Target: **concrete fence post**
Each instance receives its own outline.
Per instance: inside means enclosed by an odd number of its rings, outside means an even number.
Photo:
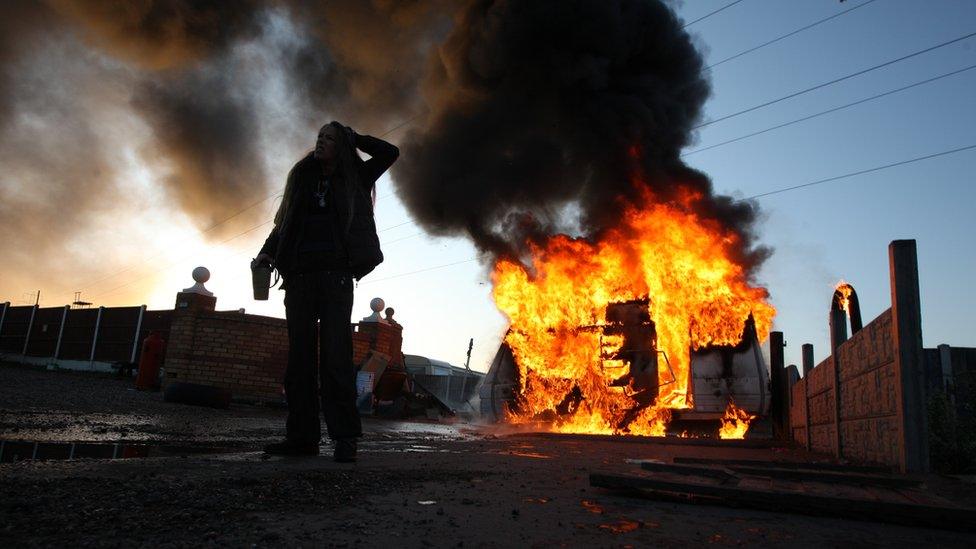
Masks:
[[[53,357],[55,360],[59,357],[63,336],[64,329],[66,322],[66,318],[70,309],[70,305],[65,305],[64,307],[57,340],[56,346]]]
[[[898,416],[902,433],[901,470],[907,472],[928,472],[930,468],[926,401],[925,394],[919,283],[916,240],[895,240],[889,246],[890,285],[892,308],[892,327],[895,350],[895,364],[896,386],[900,391],[898,402]]]
[[[93,363],[98,339],[101,320],[104,312],[105,306],[98,307],[99,308],[92,340],[92,344],[90,352],[90,364]]]
[[[22,355],[26,356],[28,347],[30,341],[30,337],[37,310],[39,306],[36,303],[32,308],[29,322],[22,351]]]
[[[130,360],[129,363],[134,363],[136,358],[137,352],[139,348],[139,336],[141,329],[141,327],[146,310],[146,306],[144,303],[140,308],[137,322],[134,337]]]
[[[814,348],[812,344],[807,343],[802,345],[802,374],[805,379],[814,367]]]
[[[774,424],[774,433],[777,439],[788,439],[789,429],[789,409],[788,384],[786,380],[784,349],[784,337],[782,332],[772,331],[769,337],[770,371],[771,378],[772,400],[770,410]]]
[[[802,357],[804,389],[804,398],[806,426],[806,449],[811,451],[812,447],[811,423],[809,402],[810,392],[810,381],[807,377],[814,368],[814,349],[812,344],[807,343],[802,345]]]
[[[940,344],[938,348],[942,378],[941,379],[941,385],[945,395],[952,406],[955,407],[955,396],[954,377],[951,356],[951,347],[947,344]]]
[[[835,435],[834,439],[835,455],[838,459],[843,457],[843,444],[841,428],[841,378],[840,374],[842,365],[839,359],[838,349],[847,339],[847,313],[842,309],[831,309],[829,316],[829,322],[831,337],[831,358],[833,369],[832,384],[834,399],[834,423]]]

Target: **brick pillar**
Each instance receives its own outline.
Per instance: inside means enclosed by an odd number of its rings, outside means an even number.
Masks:
[[[216,296],[209,296],[193,292],[184,292],[178,292],[174,309],[178,312],[215,311]]]
[[[902,433],[900,467],[903,472],[926,472],[930,469],[924,374],[922,351],[922,337],[919,286],[916,244],[915,240],[895,240],[889,244],[889,257],[892,315],[892,327],[895,350],[895,364],[896,386],[900,391],[898,402],[898,415]]]

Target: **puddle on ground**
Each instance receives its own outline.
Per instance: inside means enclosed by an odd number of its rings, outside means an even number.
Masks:
[[[0,464],[28,460],[102,459],[120,459],[230,453],[240,452],[241,448],[222,446],[130,443],[84,442],[18,441],[0,440]]]

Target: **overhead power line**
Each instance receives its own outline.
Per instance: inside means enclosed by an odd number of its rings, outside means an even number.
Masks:
[[[964,40],[976,36],[976,32],[968,34],[912,53],[841,77],[789,94],[785,96],[756,105],[697,125],[692,129],[698,129],[707,126],[790,99],[867,73],[923,54]]]
[[[719,8],[703,16],[688,23],[684,24],[682,28],[686,28],[710,17],[743,1],[744,0],[736,0]]]
[[[877,0],[867,0],[867,1],[847,9],[841,12],[826,17],[807,25],[768,41],[721,60],[706,67],[705,71],[711,70],[716,67],[770,45],[815,27],[821,24],[844,15],[875,2]]]
[[[408,220],[388,227],[386,227],[377,231],[379,233],[387,231],[396,228],[409,224],[414,224],[417,222],[413,220]]]
[[[176,266],[190,258],[190,255],[186,255],[175,261],[170,263],[165,268],[153,272],[141,277],[137,278],[95,295],[94,297],[100,297],[112,293],[117,290],[154,275],[159,272],[163,272]],[[274,220],[268,220],[246,230],[218,243],[218,245],[224,244],[256,230],[271,223]]]
[[[969,150],[976,149],[976,144],[971,145],[914,158],[845,174],[818,180],[802,184],[770,191],[751,196],[743,200],[750,200],[800,189],[848,178],[875,172],[939,157]]]
[[[477,260],[477,258],[470,258],[470,259],[444,264],[426,268],[404,273],[402,273],[383,278],[368,280],[360,284],[368,284],[383,281],[394,279],[407,276],[439,269],[461,264],[473,262]]]
[[[381,243],[384,245],[387,245],[398,242],[418,236],[425,234],[424,230],[407,236],[405,236],[392,240]]]
[[[722,142],[680,154],[683,157],[702,152],[740,141],[789,126],[835,112],[854,106],[872,101],[916,87],[933,82],[974,69],[976,65],[970,66],[888,91],[810,115],[731,139]]]

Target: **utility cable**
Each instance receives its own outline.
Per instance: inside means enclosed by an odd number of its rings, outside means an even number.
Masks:
[[[867,1],[840,12],[821,19],[812,23],[768,41],[721,60],[706,67],[702,72],[711,70],[718,66],[785,39],[844,15],[875,2],[877,0],[867,0]]]
[[[190,258],[189,254],[171,263],[166,267],[160,270],[135,279],[95,295],[93,298],[98,297],[112,293],[117,290],[154,275],[160,272],[164,272],[176,266]],[[273,220],[268,220],[218,243],[218,245],[224,244],[256,230],[273,222]]]
[[[398,242],[418,236],[425,234],[424,230],[416,233],[389,241],[385,242],[381,242],[383,246]]]
[[[477,258],[471,258],[469,259],[435,266],[409,272],[394,275],[387,277],[365,281],[359,284],[368,284],[383,281],[394,279],[402,277],[430,271],[470,262],[477,261]]]
[[[703,16],[688,23],[684,24],[682,28],[686,28],[710,17],[741,2],[742,0],[736,0],[719,8]]]
[[[952,154],[969,150],[976,149],[976,144],[901,161],[841,175],[818,180],[802,184],[770,191],[754,195],[741,200],[751,200],[826,183],[879,171]]]
[[[976,68],[976,64],[970,66],[911,84],[843,105],[800,118],[718,143],[683,153],[679,156],[685,157],[736,142],[789,126],[854,106],[885,97],[906,90],[965,72]]]
[[[790,99],[867,73],[923,54],[964,40],[976,36],[976,32],[968,34],[912,53],[841,77],[787,95],[776,99],[772,100],[696,125],[691,129],[698,129],[707,126]]]
[[[388,227],[386,227],[377,231],[379,233],[387,231],[396,228],[409,224],[414,224],[417,222],[413,220],[408,220]]]

